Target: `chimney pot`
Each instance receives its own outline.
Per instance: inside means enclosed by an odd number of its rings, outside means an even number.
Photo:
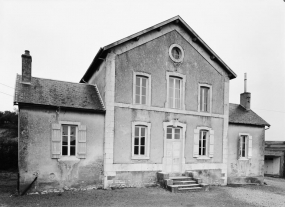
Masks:
[[[251,93],[247,92],[247,75],[245,72],[244,77],[244,93],[240,94],[240,105],[242,105],[247,111],[250,110],[251,97]]]
[[[30,56],[30,52],[27,50],[25,50],[25,53],[21,56],[22,58],[22,83],[25,83],[30,84],[31,82],[31,69],[32,57]]]

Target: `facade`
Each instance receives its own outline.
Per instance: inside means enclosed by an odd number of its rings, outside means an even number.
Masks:
[[[47,111],[45,102],[24,104],[18,98],[14,101],[19,104],[20,112],[20,117],[30,116],[32,120],[38,116],[37,123],[45,122],[44,143],[37,136],[41,134],[34,129],[33,121],[26,123],[20,118],[20,146],[19,150],[20,160],[19,165],[22,184],[26,177],[33,178],[32,171],[40,168],[39,159],[36,154],[28,155],[22,153],[31,142],[36,143],[30,151],[40,150],[37,145],[46,146],[51,142],[50,147],[45,150],[52,155],[44,159],[52,167],[59,186],[82,186],[82,180],[86,184],[102,185],[106,188],[119,185],[130,187],[140,187],[156,183],[157,172],[162,172],[174,175],[189,172],[207,184],[227,185],[229,175],[229,147],[234,147],[229,143],[234,139],[229,134],[236,136],[235,128],[232,132],[229,127],[229,81],[237,76],[179,16],[173,18],[104,47],[100,49],[79,84],[73,83],[75,87],[89,89],[84,100],[92,100],[96,102],[87,104],[76,96],[85,92],[79,90],[77,94],[72,94],[71,100],[81,100],[79,104],[72,105],[67,100],[71,94],[66,94],[64,90],[58,93],[66,97],[60,99],[54,95],[51,86],[45,87],[53,101],[48,105],[54,107],[53,111]],[[75,130],[79,137],[64,150],[66,137],[71,140],[71,130]],[[39,170],[39,180],[48,177],[50,171],[46,168]],[[22,134],[25,129],[22,125],[32,128],[31,138],[24,138]],[[61,165],[68,166],[62,163],[72,162],[75,167],[68,167],[66,177],[62,173]],[[80,153],[81,140],[85,140],[86,149],[83,158]],[[59,140],[58,149],[59,153],[55,155],[52,150],[54,145],[53,140]],[[34,159],[39,160],[30,162],[32,167],[27,170],[21,164]],[[254,162],[261,164],[261,153],[257,153]],[[264,143],[264,134],[255,138],[258,143]],[[16,97],[23,93],[22,89],[16,89]],[[84,171],[93,172],[91,177],[85,176]],[[70,154],[75,144],[77,154]],[[32,82],[30,86],[34,85],[33,81],[45,79],[32,78]],[[80,129],[84,135],[86,139],[80,137]],[[60,113],[57,100],[61,103]],[[26,112],[25,105],[31,107]],[[23,139],[29,139],[27,143],[22,142]],[[82,177],[87,177],[89,181],[84,181]],[[18,79],[17,84],[23,84]],[[42,91],[33,91],[38,94]],[[35,104],[41,107],[36,109]],[[26,94],[27,99],[31,94]],[[62,112],[65,106],[66,112]],[[69,183],[64,181],[69,179]]]
[[[284,163],[285,157],[285,142],[279,141],[266,141],[265,144],[265,161],[264,165],[265,171],[264,173],[269,176],[285,177],[285,167]]]
[[[265,130],[269,129],[270,125],[260,117],[256,113],[252,111],[250,107],[251,99],[251,94],[248,92],[246,92],[246,76],[245,79],[245,92],[240,95],[240,104],[230,104],[229,115],[229,126],[228,135],[229,139],[228,150],[229,150],[228,157],[228,184],[235,184],[258,183],[263,184],[264,176],[264,152],[265,134]]]

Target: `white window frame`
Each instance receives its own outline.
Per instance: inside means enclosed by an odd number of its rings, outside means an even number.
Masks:
[[[73,122],[63,121],[59,121],[59,123],[61,126],[61,157],[77,157],[78,139],[78,127],[80,126],[80,122]],[[70,155],[70,150],[68,146],[68,150],[68,155],[62,155],[62,137],[63,129],[63,125],[68,125],[69,127],[72,126],[76,126],[76,140],[75,151],[75,155]],[[71,137],[68,137],[68,142],[69,142],[69,138]],[[70,145],[68,144],[69,147]]]
[[[132,151],[132,155],[131,159],[149,159],[150,157],[150,149],[151,129],[151,123],[145,122],[141,122],[135,121],[137,122],[132,122]],[[143,155],[136,155],[134,154],[135,136],[135,127],[137,126],[141,126],[146,127],[145,150],[145,154]]]
[[[205,113],[212,113],[212,86],[208,84],[205,84],[199,83],[198,88],[198,112]],[[201,99],[201,93],[200,95],[201,87],[204,87],[209,88],[209,92],[208,94],[209,102],[208,100],[209,106],[207,106],[208,110],[209,111],[201,111],[201,107],[200,109],[201,105],[200,107],[201,102],[203,102],[203,99]]]
[[[133,75],[133,104],[138,105],[144,105],[151,106],[151,75],[147,73],[143,72],[135,72],[134,70]],[[136,103],[136,78],[137,76],[146,78],[147,80],[146,87],[147,85],[146,94],[146,104]]]
[[[170,78],[176,78],[181,79],[180,90],[180,106],[178,108],[171,108],[173,109],[181,110],[185,110],[185,91],[186,79],[186,75],[180,74],[182,73],[172,72],[166,72],[166,77],[167,85],[166,90],[167,88],[167,94],[165,106],[166,108],[170,108],[169,96]]]
[[[248,160],[252,158],[252,136],[250,134],[246,133],[239,133],[238,142],[238,160]],[[241,153],[242,149],[242,137],[244,137],[244,135],[246,139],[245,142],[245,156],[240,155],[243,153]]]
[[[195,157],[198,159],[210,159],[214,157],[214,131],[212,128],[206,127],[196,127],[198,128],[194,129],[194,141],[193,148],[194,146],[193,153],[193,157]],[[206,144],[206,155],[199,155],[200,147],[201,131],[207,131]]]

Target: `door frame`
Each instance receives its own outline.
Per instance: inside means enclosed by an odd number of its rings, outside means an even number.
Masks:
[[[163,153],[164,151],[163,156],[162,163],[163,167],[163,171],[166,172],[166,167],[167,163],[166,158],[166,150],[167,128],[169,126],[180,127],[182,128],[181,132],[181,152],[180,173],[183,173],[185,170],[185,146],[186,128],[186,124],[184,123],[179,122],[177,119],[167,122],[163,122]]]

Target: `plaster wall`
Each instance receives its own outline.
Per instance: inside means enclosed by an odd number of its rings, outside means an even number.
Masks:
[[[264,173],[264,144],[265,134],[264,127],[252,126],[229,124],[228,139],[228,184],[235,183],[250,183],[252,182],[263,183]],[[252,158],[247,160],[238,160],[238,143],[239,133],[249,133],[252,137]]]
[[[224,75],[217,70],[181,35],[178,31],[174,30],[125,52],[117,55],[116,57],[115,88],[115,102],[130,104],[132,103],[133,90],[133,71],[138,72],[144,72],[150,74],[152,81],[151,85],[152,89],[151,106],[160,107],[164,108],[167,96],[166,75],[166,71],[174,71],[186,75],[185,98],[185,109],[189,111],[198,111],[198,84],[201,83],[212,85],[212,113],[223,114],[224,100]],[[183,62],[178,64],[172,61],[169,56],[169,47],[175,43],[181,45],[185,54]]]
[[[106,92],[106,66],[105,62],[102,61],[102,62],[99,66],[97,71],[91,77],[88,82],[90,84],[97,85],[99,91],[104,103],[105,106],[106,104],[106,100],[105,96]]]
[[[19,132],[19,159],[18,164],[19,166],[21,191],[35,179],[36,175],[38,178],[33,190],[45,190],[53,188],[59,189],[65,186],[70,187],[79,187],[91,185],[102,185],[103,155],[104,120],[104,114],[99,114],[61,110],[57,113],[55,109],[34,108],[32,109],[20,107],[19,118],[20,123]],[[87,131],[87,152],[86,159],[80,159],[80,161],[72,167],[67,169],[62,168],[57,159],[51,159],[51,143],[52,123],[57,123],[60,121],[80,122],[81,125],[86,125]]]
[[[186,164],[207,163],[223,163],[223,119],[219,118],[197,116],[178,114],[161,112],[146,110],[141,110],[115,107],[115,123],[114,154],[114,164],[133,164],[137,163],[162,164],[164,140],[163,122],[167,122],[171,121],[175,118],[177,118],[179,122],[186,124],[185,151]],[[150,160],[131,160],[132,126],[132,121],[142,121],[151,123],[150,154]],[[199,126],[206,126],[211,128],[215,131],[214,146],[214,157],[207,160],[199,160],[193,157],[193,148],[194,130]]]

